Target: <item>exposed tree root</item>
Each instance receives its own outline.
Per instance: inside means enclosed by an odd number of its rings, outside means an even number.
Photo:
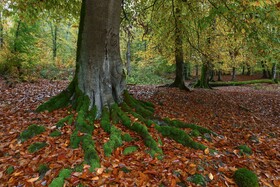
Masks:
[[[206,134],[216,135],[213,132],[205,128],[192,124],[186,124],[180,121],[165,119],[158,119],[154,117],[154,108],[152,103],[145,102],[138,100],[133,97],[126,91],[124,93],[124,101],[119,105],[115,104],[108,108],[103,109],[100,121],[100,125],[103,130],[108,133],[109,139],[103,146],[105,156],[111,156],[115,149],[121,146],[124,141],[131,141],[132,139],[129,134],[126,134],[115,125],[122,125],[126,128],[138,134],[143,139],[144,143],[149,149],[149,153],[154,157],[163,158],[163,152],[156,141],[149,132],[147,128],[153,128],[158,132],[164,136],[172,139],[185,146],[201,150],[208,148],[204,145],[196,142],[191,138],[191,136],[181,129],[188,128],[195,130],[202,134],[208,133]],[[68,89],[44,104],[38,107],[37,111],[42,111],[47,110],[51,111],[63,107],[67,107],[70,103],[77,112],[77,116],[75,119],[74,115],[70,115],[60,120],[56,125],[58,129],[62,128],[65,124],[74,124],[75,128],[70,138],[70,147],[75,149],[81,145],[84,152],[84,163],[91,166],[90,171],[100,167],[100,161],[92,136],[94,129],[94,122],[96,119],[96,109],[94,106],[90,111],[89,108],[90,102],[87,96],[79,96],[74,102],[71,100],[73,96],[73,90],[70,85]],[[60,174],[50,185],[63,184],[67,175]],[[130,116],[133,116],[136,121],[132,123]],[[67,170],[68,174],[72,170]]]

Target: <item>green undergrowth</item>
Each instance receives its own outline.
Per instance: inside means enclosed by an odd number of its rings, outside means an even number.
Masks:
[[[31,138],[44,132],[45,132],[45,127],[34,124],[31,125],[25,130],[20,134],[19,139],[23,142]]]
[[[269,83],[272,84],[276,82],[270,79],[259,79],[261,80],[257,80],[243,81],[237,81],[221,82],[212,82],[208,83],[213,87],[224,86],[237,86],[251,84],[265,83]]]
[[[36,142],[32,144],[28,147],[28,151],[31,153],[34,153],[40,150],[48,145],[46,142]]]
[[[258,182],[258,178],[256,174],[253,172],[245,168],[241,168],[237,170],[236,170],[233,176],[235,182],[238,186],[239,187],[257,187],[259,186]]]
[[[50,187],[63,187],[64,185],[64,180],[70,177],[72,172],[72,171],[68,169],[64,169],[62,170],[61,170],[58,176],[59,177],[57,177],[53,180],[49,186]]]

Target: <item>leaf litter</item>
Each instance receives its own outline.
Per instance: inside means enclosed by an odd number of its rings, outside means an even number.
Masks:
[[[129,90],[135,97],[155,103],[156,115],[162,118],[166,117],[200,125],[218,133],[217,137],[212,136],[205,139],[200,136],[193,138],[198,142],[202,143],[210,148],[203,151],[196,150],[185,147],[156,133],[152,127],[149,131],[159,143],[164,153],[164,159],[160,160],[149,155],[143,141],[134,133],[118,125],[121,130],[135,138],[132,142],[126,142],[113,153],[111,157],[105,157],[102,146],[108,139],[108,134],[100,128],[94,129],[93,138],[96,143],[96,148],[100,156],[101,166],[93,174],[85,164],[79,171],[74,172],[65,181],[65,186],[76,186],[80,184],[91,186],[111,185],[116,186],[196,186],[188,178],[200,173],[204,178],[208,186],[235,186],[232,175],[239,168],[248,168],[256,173],[262,186],[276,186],[280,184],[280,143],[279,139],[280,133],[280,91],[279,86],[266,85],[262,88],[250,86],[223,87],[212,90],[196,89],[191,92],[181,91],[177,89],[152,86],[128,86]],[[68,82],[64,81],[53,81],[41,80],[35,83],[20,83],[11,88],[6,85],[3,79],[0,80],[0,186],[47,186],[59,173],[63,168],[76,168],[83,163],[83,152],[81,148],[73,149],[69,148],[69,139],[74,128],[70,125],[63,126],[60,130],[61,135],[57,137],[49,136],[58,121],[73,112],[67,108],[52,112],[34,113],[37,106],[61,91],[67,86]],[[36,124],[46,126],[46,131],[24,142],[19,141],[19,134],[32,124]],[[47,142],[47,146],[32,154],[28,152],[28,147],[34,142]],[[241,154],[237,146],[246,145],[252,149],[253,155]],[[122,154],[126,147],[137,146],[137,150],[128,155]],[[42,178],[39,173],[38,169],[44,163],[49,169]],[[5,171],[10,167],[14,167],[13,173],[9,174]],[[213,154],[210,149],[216,150]],[[100,127],[99,123],[94,126]]]

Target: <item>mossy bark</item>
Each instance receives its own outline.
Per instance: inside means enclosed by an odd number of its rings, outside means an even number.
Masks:
[[[203,63],[201,70],[201,76],[199,81],[198,82],[195,86],[195,87],[200,88],[208,88],[208,89],[212,87],[209,84],[209,64],[207,63]]]

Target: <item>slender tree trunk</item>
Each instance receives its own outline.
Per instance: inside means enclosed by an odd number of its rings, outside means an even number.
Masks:
[[[222,81],[222,71],[220,69],[218,72],[218,81]]]
[[[0,49],[3,48],[4,43],[3,32],[4,32],[3,23],[2,12],[0,12]]]
[[[18,49],[17,46],[18,48],[17,44],[18,46],[17,42],[19,37],[21,24],[21,20],[20,19],[17,23],[17,26],[15,34],[14,44],[13,48],[13,52],[17,52],[18,50]]]
[[[126,58],[126,63],[127,75],[129,75],[131,70],[131,35],[129,31],[128,30],[127,43]]]
[[[175,9],[174,1],[172,1],[173,3],[173,11],[175,23],[175,56],[176,68],[176,72],[175,81],[169,86],[173,87],[177,87],[181,89],[183,89],[190,90],[186,87],[185,83],[184,70],[184,60],[182,36],[182,30],[181,32],[182,27],[181,14],[181,9],[177,7]]]
[[[242,68],[242,75],[245,75],[245,65],[243,65]]]
[[[54,62],[57,56],[57,51],[58,47],[57,43],[58,29],[57,25],[56,24],[52,24],[51,22],[50,27],[51,27],[52,41],[52,48],[53,60]]]
[[[235,81],[236,79],[236,68],[234,66],[232,69],[232,76],[231,81]]]
[[[197,63],[195,66],[195,76],[197,80],[199,76],[199,65]]]
[[[268,78],[267,70],[266,69],[265,62],[263,61],[261,61],[261,63],[263,74],[262,78]]]
[[[272,72],[272,78],[275,82],[277,78],[277,67],[276,63],[273,63]]]
[[[247,64],[247,71],[246,75],[249,76],[251,75],[251,68],[249,64]]]
[[[209,81],[209,73],[210,75],[209,69],[210,71],[209,65],[210,67],[209,63],[210,64],[209,62],[204,62],[206,63],[203,63],[201,70],[201,75],[200,80],[197,86],[195,87],[206,88],[210,88]]]

